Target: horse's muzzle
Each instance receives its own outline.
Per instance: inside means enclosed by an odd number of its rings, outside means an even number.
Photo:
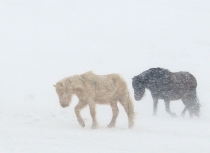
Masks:
[[[136,101],[140,101],[142,97],[140,95],[136,94],[135,93],[134,97]]]
[[[69,105],[65,103],[60,103],[61,107],[65,108],[66,107]]]

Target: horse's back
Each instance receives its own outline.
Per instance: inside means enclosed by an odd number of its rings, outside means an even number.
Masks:
[[[174,72],[172,76],[173,78],[173,80],[175,84],[180,84],[181,86],[181,84],[185,86],[185,88],[191,89],[195,89],[197,87],[197,83],[196,79],[191,73],[187,72],[180,71],[182,72]]]
[[[117,96],[119,90],[125,90],[127,87],[125,82],[123,78],[118,74],[112,73],[113,74],[100,75],[92,74],[92,77],[89,77],[86,83],[87,84],[86,87],[90,87],[88,88],[86,89],[90,96],[93,96],[95,100],[99,103],[108,103],[109,101],[110,100]],[[89,88],[93,89],[91,90],[89,90]]]

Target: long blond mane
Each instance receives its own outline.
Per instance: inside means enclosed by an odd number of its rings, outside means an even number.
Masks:
[[[56,85],[62,84],[62,85],[66,86],[70,84],[71,83],[75,83],[73,84],[78,83],[82,82],[80,81],[84,82],[85,80],[84,81],[84,76],[86,76],[86,73],[85,74],[79,75],[75,75],[68,77],[66,77],[56,83]],[[87,72],[87,74],[88,72],[87,76],[90,75],[89,73],[92,73],[93,75],[92,71]]]

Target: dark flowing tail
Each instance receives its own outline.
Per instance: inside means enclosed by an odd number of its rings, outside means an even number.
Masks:
[[[197,96],[197,93],[195,89],[194,92],[193,90],[191,96],[190,100],[191,98],[191,102],[190,106],[194,115],[199,116],[200,112],[200,109],[201,105]]]

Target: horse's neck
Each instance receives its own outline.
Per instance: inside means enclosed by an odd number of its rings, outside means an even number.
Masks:
[[[78,86],[82,86],[85,81],[84,78],[83,78],[79,75],[75,75],[71,77],[70,77],[67,79],[68,85],[72,86],[73,88],[77,88]]]
[[[93,80],[95,80],[95,74],[92,73],[92,71],[90,71],[85,73],[81,75],[80,74],[80,78],[84,80],[84,81],[88,81],[89,82]]]
[[[94,74],[93,73],[92,71],[89,71],[81,75],[80,76],[84,78],[92,78]]]
[[[67,86],[72,86],[73,88],[82,87],[83,87],[85,82],[89,82],[95,79],[94,75],[95,76],[90,70],[89,72],[83,73],[85,74],[71,76],[71,77],[66,78],[65,82]]]

